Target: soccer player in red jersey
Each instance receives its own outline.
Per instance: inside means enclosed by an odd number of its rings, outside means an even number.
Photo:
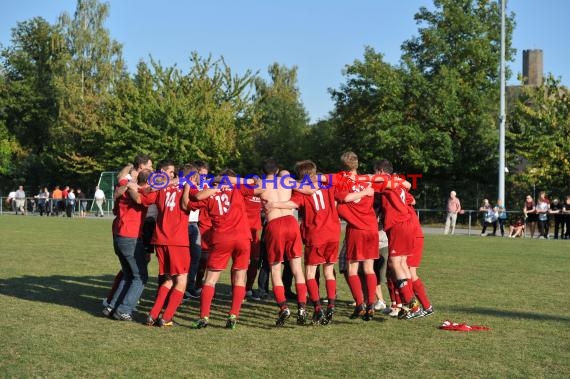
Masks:
[[[201,247],[199,267],[194,284],[194,290],[190,294],[200,296],[204,277],[206,270],[211,243],[211,233],[212,223],[209,214],[206,212],[199,212],[198,225],[200,235]],[[193,162],[193,164],[196,168],[199,178],[197,178],[198,185],[198,189],[202,190],[210,188],[206,179],[209,172],[209,166],[207,162],[198,160]]]
[[[414,234],[415,235],[414,246],[412,253],[407,259],[407,263],[410,270],[413,291],[422,306],[421,310],[408,316],[410,318],[428,316],[434,313],[433,308],[427,294],[424,283],[418,275],[417,270],[420,266],[423,254],[424,236],[419,219],[415,210],[414,206],[416,203],[415,198],[406,190],[406,204],[410,207],[412,223],[415,231]]]
[[[260,232],[262,228],[261,217],[261,209],[262,211],[261,198],[258,196],[252,195],[245,197],[246,212],[251,234],[251,244],[250,261],[247,272],[246,291],[246,295],[249,299],[256,300],[261,300],[253,291],[253,284],[257,275],[260,261]]]
[[[295,279],[298,306],[297,319],[297,324],[302,325],[306,323],[306,307],[307,289],[301,261],[302,253],[302,243],[297,220],[290,209],[274,209],[266,212],[267,224],[265,228],[265,237],[268,261],[271,267],[271,275],[275,299],[280,308],[276,326],[283,326],[285,322],[290,316],[290,311],[287,304],[282,277],[282,264],[286,254],[288,258],[291,270]],[[292,179],[287,171],[280,171],[276,161],[272,159],[266,159],[263,164],[264,179],[261,188],[262,192],[260,197],[267,202],[289,201],[291,199],[292,189],[296,186],[296,182]]]
[[[119,184],[116,188],[114,194],[115,205],[114,206],[113,213],[116,217],[116,212],[119,203],[118,199],[126,192],[127,188],[126,186],[129,181],[137,184],[137,177],[138,173],[144,170],[152,170],[152,161],[148,155],[137,155],[134,159],[134,163],[127,164],[117,175],[117,181]],[[123,273],[121,269],[116,275],[113,281],[112,287],[108,294],[106,299],[103,300],[103,304],[105,308],[109,308],[109,303],[113,297],[123,277]],[[144,221],[143,223],[143,244],[146,239]],[[147,183],[143,181],[138,185],[143,186]],[[148,179],[148,171],[146,177]]]
[[[290,201],[284,202],[273,202],[267,204],[268,209],[277,208],[301,208],[304,212],[301,228],[301,234],[305,249],[305,259],[306,281],[309,297],[314,306],[313,323],[328,324],[331,320],[335,311],[336,289],[336,281],[334,273],[334,265],[337,261],[341,227],[335,201],[335,186],[329,186],[325,188],[320,188],[310,195],[294,191]],[[323,265],[323,270],[326,281],[328,304],[326,313],[321,309],[319,289],[315,276],[318,265]],[[317,168],[316,164],[309,160],[297,162],[296,168],[299,178],[303,178],[300,184],[307,183],[304,179],[315,177]]]
[[[174,180],[174,165],[170,162],[162,162],[158,167],[168,178],[158,183],[170,182],[167,186],[157,191],[140,193],[139,201],[146,206],[156,204],[158,211],[157,222],[151,243],[155,245],[156,252],[159,264],[159,274],[165,276],[164,282],[160,285],[155,302],[147,318],[146,324],[150,326],[155,325],[166,327],[173,325],[172,318],[183,298],[190,261],[190,257],[188,253],[189,246],[188,229],[188,211],[181,207],[183,191]],[[159,315],[168,297],[168,303],[160,320]],[[129,193],[133,192],[133,188],[129,188]]]
[[[382,193],[382,206],[384,213],[384,228],[387,234],[389,243],[389,258],[393,274],[396,280],[396,287],[405,304],[402,309],[398,317],[402,319],[407,319],[420,310],[419,304],[414,296],[412,285],[409,281],[411,274],[407,262],[407,257],[412,254],[414,247],[417,231],[417,229],[412,220],[412,214],[414,213],[406,203],[406,192],[405,187],[401,186],[396,188],[385,189]],[[377,174],[390,175],[394,172],[391,163],[386,160],[375,162],[374,167]]]
[[[354,311],[350,317],[354,319],[360,317],[367,321],[372,319],[374,312],[374,304],[376,300],[375,292],[377,279],[374,270],[374,260],[379,258],[379,239],[376,215],[373,208],[373,202],[374,190],[369,183],[363,183],[357,179],[358,157],[354,152],[346,152],[340,158],[345,170],[336,185],[335,197],[338,202],[337,208],[339,216],[347,222],[346,233],[347,258],[349,262],[348,271],[348,280],[350,289],[356,304]],[[358,266],[362,260],[367,287],[367,297],[365,302],[360,279],[358,275]],[[378,183],[380,188],[386,187],[384,183]]]
[[[128,193],[123,193],[117,200],[114,208],[115,218],[112,225],[114,250],[120,261],[122,274],[114,292],[103,310],[103,314],[122,321],[131,321],[133,311],[141,295],[148,278],[146,255],[142,241],[142,224],[146,211],[144,207],[134,201]],[[149,171],[140,173],[138,180],[141,186],[145,186]]]
[[[200,208],[201,212],[207,211],[212,221],[212,234],[210,254],[207,266],[207,272],[202,290],[200,304],[200,319],[192,323],[191,328],[198,329],[208,326],[211,305],[215,292],[215,286],[222,272],[227,266],[228,261],[232,257],[232,303],[226,324],[226,328],[231,329],[235,328],[245,294],[246,276],[250,258],[251,240],[251,230],[248,222],[244,222],[247,216],[245,197],[255,196],[255,190],[245,185],[233,186],[228,187],[222,186],[219,192],[200,202],[188,202],[188,207],[194,209]],[[221,173],[222,176],[237,176],[232,170],[226,170]]]

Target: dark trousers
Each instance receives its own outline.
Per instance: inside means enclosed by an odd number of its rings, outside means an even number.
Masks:
[[[548,238],[549,225],[549,221],[547,220],[539,220],[538,222],[539,236],[541,236],[545,238]]]
[[[504,227],[506,220],[507,219],[503,219],[499,218],[498,222],[501,234],[501,236],[504,236]]]
[[[486,232],[487,227],[491,225],[493,226],[493,235],[496,235],[497,226],[498,222],[496,221],[492,222],[484,222],[484,225],[482,230],[482,234]]]
[[[564,232],[565,220],[563,215],[556,215],[554,218],[554,238],[557,239],[559,238],[559,232],[560,234],[560,239],[564,238]]]

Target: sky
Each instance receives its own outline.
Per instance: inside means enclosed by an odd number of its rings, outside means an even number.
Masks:
[[[141,59],[148,61],[150,56],[167,66],[176,65],[186,73],[190,67],[189,56],[194,50],[201,56],[223,57],[233,72],[242,75],[249,69],[267,78],[267,68],[274,62],[290,67],[297,66],[301,99],[313,122],[326,118],[334,106],[327,89],[337,88],[346,81],[341,72],[345,66],[363,57],[364,46],[370,46],[384,55],[387,62],[398,65],[401,55],[401,43],[417,35],[418,26],[413,17],[422,5],[433,9],[433,0],[359,0],[353,1],[327,0],[290,0],[286,1],[232,0],[191,1],[185,0],[110,0],[110,15],[105,24],[112,37],[123,45],[123,52],[129,71],[133,72]],[[514,12],[517,25],[513,35],[513,47],[517,49],[516,61],[508,64],[514,74],[508,84],[519,84],[515,76],[522,72],[522,51],[528,49],[542,49],[544,56],[544,71],[562,79],[564,85],[570,84],[570,45],[567,41],[570,31],[570,24],[566,21],[570,12],[570,0],[508,0],[507,11]],[[3,1],[0,7],[0,45],[10,45],[11,30],[19,22],[39,16],[54,24],[63,11],[73,15],[77,0],[20,0],[16,1]]]

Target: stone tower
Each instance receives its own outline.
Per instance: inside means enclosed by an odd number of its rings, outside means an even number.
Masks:
[[[531,50],[523,50],[523,71],[524,83],[525,85],[538,86],[542,85],[543,81],[543,51],[539,49],[535,49]]]

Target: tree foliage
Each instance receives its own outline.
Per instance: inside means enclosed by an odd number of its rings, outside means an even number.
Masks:
[[[509,160],[516,169],[514,181],[519,185],[525,186],[535,185],[542,189],[559,194],[568,189],[570,184],[570,172],[568,168],[570,164],[570,92],[560,82],[549,75],[542,86],[538,87],[530,86],[523,87],[514,107],[508,116],[509,126],[507,136],[507,146],[509,146]]]

